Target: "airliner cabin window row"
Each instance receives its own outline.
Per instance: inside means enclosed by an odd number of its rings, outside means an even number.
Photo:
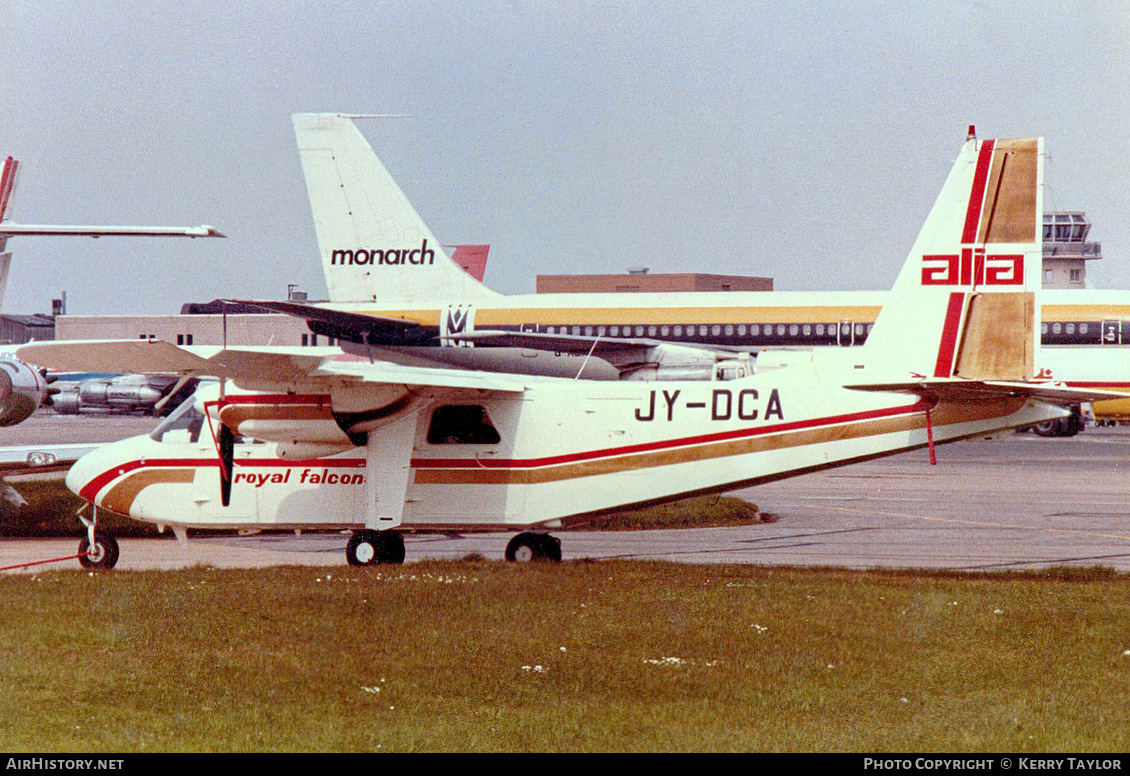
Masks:
[[[608,324],[531,326],[530,330],[540,329],[548,334],[609,338],[645,337],[663,340],[734,345],[809,345],[842,344],[847,340],[854,340],[854,344],[861,344],[871,329],[872,323],[845,321],[841,322],[817,323],[810,322],[800,323],[682,324],[618,325]]]

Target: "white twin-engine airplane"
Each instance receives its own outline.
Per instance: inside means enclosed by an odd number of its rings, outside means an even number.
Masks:
[[[165,373],[219,377],[148,435],[108,445],[78,460],[66,478],[69,487],[97,508],[80,548],[85,565],[112,567],[119,557],[116,542],[96,527],[99,508],[183,532],[185,528],[262,529],[353,529],[345,554],[350,565],[403,561],[402,531],[515,531],[505,555],[512,560],[561,559],[560,542],[545,532],[564,519],[729,490],[939,443],[986,435],[1064,416],[1061,406],[1108,395],[1034,380],[1039,337],[1037,297],[1041,281],[1042,140],[968,140],[863,347],[780,352],[720,363],[707,379],[589,380],[417,367],[362,358],[342,359],[337,349],[196,348],[149,341],[29,344],[19,355],[52,368]],[[424,261],[431,242],[418,255],[399,253],[396,261]]]

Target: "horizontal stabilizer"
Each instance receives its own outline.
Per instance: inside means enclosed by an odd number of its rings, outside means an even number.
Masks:
[[[1063,406],[1108,399],[1126,398],[1126,394],[1107,390],[1084,388],[1071,388],[1060,384],[1041,382],[976,381],[957,379],[930,379],[918,381],[861,384],[844,386],[852,390],[876,392],[902,392],[934,397],[940,401],[982,401],[988,399],[1013,398],[1026,398]]]

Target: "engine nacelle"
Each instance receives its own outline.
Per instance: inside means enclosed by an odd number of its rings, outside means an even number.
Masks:
[[[269,393],[229,387],[222,399],[216,386],[197,392],[195,401],[210,419],[230,429],[236,434],[254,439],[282,444],[281,449],[291,456],[313,444],[311,450],[332,448],[337,452],[364,443],[364,435],[389,422],[412,403],[413,395],[404,386],[359,384],[338,386],[330,393]]]
[[[0,426],[9,426],[17,424],[28,418],[42,405],[47,401],[51,391],[47,381],[40,372],[19,360],[5,357],[0,359]]]
[[[112,380],[87,381],[80,384],[79,391],[80,405],[85,408],[124,411],[152,408],[163,396],[162,391],[146,383],[128,382]]]
[[[708,349],[671,344],[662,344],[649,349],[645,360],[639,364],[624,367],[621,379],[636,381],[675,380],[727,380],[743,378],[756,373],[756,358],[747,353],[725,353]]]

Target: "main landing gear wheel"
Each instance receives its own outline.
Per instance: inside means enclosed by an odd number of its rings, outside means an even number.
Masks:
[[[357,566],[383,564],[402,564],[405,558],[405,547],[401,534],[396,531],[378,531],[370,529],[363,529],[355,532],[348,542],[346,550],[347,560],[350,565]]]
[[[79,543],[79,562],[85,568],[97,568],[110,569],[115,566],[119,558],[119,547],[113,536],[100,532],[95,532],[92,545],[88,537],[84,537]]]
[[[506,559],[511,562],[532,562],[545,561],[560,562],[562,557],[560,540],[547,534],[539,534],[526,532],[517,535],[508,543],[505,553]]]

